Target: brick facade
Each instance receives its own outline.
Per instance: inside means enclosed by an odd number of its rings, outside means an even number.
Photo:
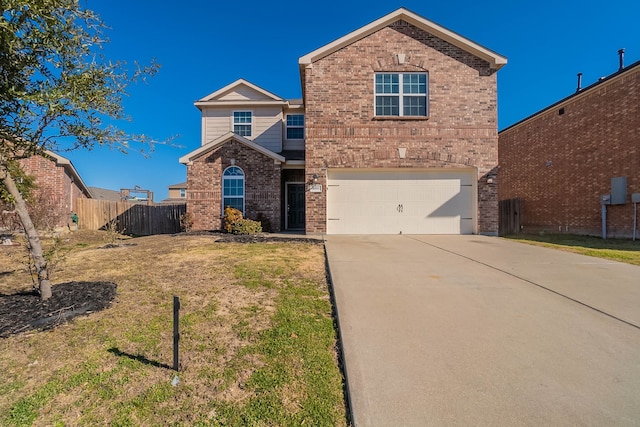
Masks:
[[[518,198],[522,200],[520,222],[524,232],[556,232],[595,235],[601,235],[601,207],[598,196],[611,193],[611,177],[626,176],[628,200],[626,205],[607,206],[607,220],[608,236],[629,237],[633,234],[633,206],[630,202],[630,194],[640,192],[640,63],[636,63],[619,73],[501,132],[499,136],[499,200]]]
[[[48,214],[49,220],[53,221],[52,225],[60,227],[69,225],[70,217],[70,213],[77,211],[77,206],[76,202],[78,198],[87,198],[87,193],[80,188],[75,177],[69,172],[68,165],[60,164],[53,158],[45,156],[36,155],[25,159],[20,159],[21,166],[26,174],[35,177],[37,187],[35,196],[42,209],[46,209],[51,213]]]
[[[476,168],[478,172],[478,233],[496,234],[498,229],[498,204],[496,174],[498,159],[497,145],[496,76],[489,63],[404,21],[400,20],[313,63],[304,73],[306,125],[306,181],[317,173],[321,185],[326,186],[327,170],[333,168]],[[396,118],[374,119],[374,72],[429,72],[429,118],[418,120]],[[308,193],[306,200],[306,233],[321,233],[326,231],[326,193]],[[398,154],[398,147],[408,148],[403,160]],[[398,54],[405,54],[404,64],[399,63]]]
[[[245,172],[245,218],[259,219],[261,215],[267,219],[271,226],[271,231],[280,231],[281,217],[281,194],[280,190],[281,172],[281,165],[272,158],[261,153],[233,139],[219,147],[205,153],[187,165],[187,210],[193,217],[193,229],[200,230],[222,230],[222,175],[225,169],[232,165],[231,160]]]

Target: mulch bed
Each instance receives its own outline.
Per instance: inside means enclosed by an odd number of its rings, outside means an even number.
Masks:
[[[52,286],[53,297],[46,301],[41,301],[39,295],[36,291],[5,295],[0,293],[0,338],[5,338],[12,335],[33,330],[49,330],[78,316],[85,315],[102,310],[110,306],[116,295],[116,284],[109,282],[68,282]],[[298,242],[314,244],[323,244],[322,240],[291,235],[291,237],[275,236],[268,233],[262,233],[250,235],[235,235],[226,233],[202,231],[198,232],[182,233],[175,235],[213,235],[218,242],[231,243],[239,243]],[[124,246],[132,246],[136,244],[107,244],[99,249],[118,248]]]
[[[36,291],[6,295],[0,294],[0,338],[5,338],[12,335],[32,330],[46,330],[54,328],[59,325],[76,317],[105,309],[110,306],[116,295],[116,284],[109,282],[68,282],[52,286],[52,298],[42,302],[39,295]]]
[[[315,244],[325,244],[321,239],[302,237],[298,235],[291,235],[291,237],[274,235],[267,233],[260,233],[248,235],[237,235],[216,231],[193,231],[184,233],[177,234],[174,236],[187,235],[208,235],[216,237],[216,242],[233,243],[266,243],[273,242],[277,243],[286,242],[297,242]]]

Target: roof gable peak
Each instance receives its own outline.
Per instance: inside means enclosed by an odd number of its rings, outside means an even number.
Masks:
[[[299,58],[299,64],[301,68],[309,65],[316,61],[321,59],[399,20],[403,20],[472,54],[487,61],[493,69],[499,69],[507,63],[507,58],[496,53],[487,48],[476,43],[468,39],[405,8],[400,8],[342,37]]]
[[[281,163],[285,163],[285,158],[279,154],[275,153],[244,137],[230,131],[223,135],[213,140],[193,151],[179,158],[179,162],[183,164],[188,164],[197,158],[232,140],[234,140],[273,159],[273,160]]]
[[[241,78],[212,93],[197,101],[195,103],[205,102],[209,102],[218,100],[233,92],[237,92],[248,101],[255,99],[260,100],[277,101],[284,102],[284,99],[250,82]]]

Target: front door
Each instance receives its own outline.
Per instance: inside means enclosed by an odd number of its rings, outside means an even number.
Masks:
[[[297,229],[305,229],[305,184],[301,183],[286,183],[287,223],[286,228],[290,230]]]

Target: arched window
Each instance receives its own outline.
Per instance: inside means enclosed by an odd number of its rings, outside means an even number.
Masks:
[[[238,166],[229,166],[223,173],[223,208],[230,207],[240,210],[244,215],[244,172]]]

